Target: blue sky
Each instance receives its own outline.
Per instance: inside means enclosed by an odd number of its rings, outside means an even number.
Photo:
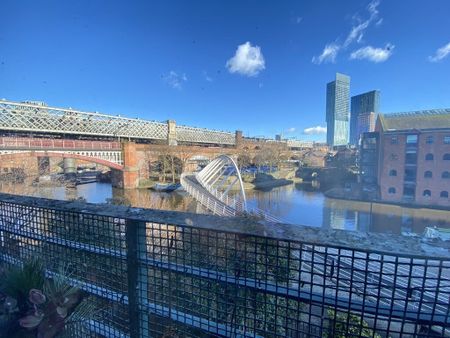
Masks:
[[[4,14],[0,23],[0,97],[15,101],[40,100],[52,105],[157,120],[173,119],[181,124],[225,130],[243,130],[245,135],[273,135],[282,132],[284,136],[324,141],[326,83],[333,80],[336,71],[351,75],[351,95],[375,89],[381,90],[381,111],[388,112],[450,107],[450,1],[443,0],[421,1],[322,1],[38,1],[2,0],[0,10]]]

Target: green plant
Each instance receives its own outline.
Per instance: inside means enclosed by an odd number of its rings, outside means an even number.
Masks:
[[[337,312],[333,309],[328,309],[327,314],[330,319],[331,324],[332,324],[328,331],[323,334],[324,338],[345,338],[349,335],[354,336],[380,338],[381,336],[369,328],[368,323],[359,316],[352,314],[341,312]]]
[[[32,259],[25,262],[22,267],[15,266],[5,270],[1,279],[0,290],[5,294],[15,299],[21,311],[21,306],[25,305],[28,297],[29,290],[34,289],[42,289],[44,285],[45,277],[43,264],[37,259]]]
[[[1,324],[0,337],[27,337],[50,338],[57,336],[68,326],[76,324],[93,316],[95,310],[93,303],[86,299],[84,294],[77,286],[70,282],[70,278],[66,270],[62,268],[49,279],[45,279],[45,270],[42,264],[37,259],[25,263],[22,267],[15,267],[4,271],[3,282],[1,286],[2,298],[0,298],[0,312]]]

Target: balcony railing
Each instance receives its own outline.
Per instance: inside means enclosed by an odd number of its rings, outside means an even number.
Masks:
[[[220,217],[187,213],[82,204],[0,194],[0,260],[5,264],[19,264],[29,257],[40,257],[45,263],[50,278],[62,264],[69,269],[71,281],[91,295],[91,300],[100,311],[96,317],[86,319],[76,335],[82,337],[209,337],[214,336],[237,337],[443,337],[448,335],[450,326],[450,255],[446,249],[438,249],[414,239],[378,234],[368,234],[262,222],[250,217]]]

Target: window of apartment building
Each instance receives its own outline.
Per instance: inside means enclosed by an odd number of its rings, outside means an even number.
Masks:
[[[405,163],[408,164],[416,164],[417,162],[417,152],[414,150],[410,150],[406,152],[405,159]]]
[[[415,194],[415,188],[412,186],[404,186],[403,191],[403,196],[406,197],[414,198]]]
[[[440,196],[442,198],[448,198],[449,196],[449,195],[448,191],[441,191]]]
[[[430,161],[434,160],[434,155],[432,153],[428,153],[427,155],[426,153],[425,159],[426,161]]]
[[[424,190],[423,192],[423,196],[426,197],[431,197],[431,191],[427,189],[428,190]]]
[[[397,160],[398,159],[398,155],[396,154],[391,154],[390,157],[391,160]]]
[[[424,178],[432,178],[432,172],[430,171],[425,171],[424,176]]]
[[[361,158],[362,162],[367,163],[373,162],[377,161],[377,154],[372,152],[363,152]]]
[[[449,179],[450,177],[450,172],[446,171],[444,171],[441,176],[443,179]]]
[[[443,155],[443,160],[450,160],[450,154],[448,153],[447,153]]]
[[[404,180],[406,181],[415,182],[416,180],[416,170],[412,169],[405,169],[405,173]]]
[[[392,144],[398,144],[398,136],[392,136],[390,142]]]
[[[389,171],[389,176],[397,176],[397,170],[393,169]]]
[[[428,144],[432,144],[434,141],[434,137],[432,136],[427,136],[426,139],[426,143]]]
[[[409,145],[412,145],[417,144],[418,139],[418,135],[416,134],[409,134],[411,135],[407,135],[406,139],[406,143]]]
[[[363,149],[376,149],[377,139],[373,137],[369,138],[365,138],[362,144],[363,145]]]
[[[444,136],[444,144],[450,144],[450,136]]]
[[[388,193],[391,194],[395,194],[396,193],[396,189],[393,187],[391,187],[388,189]]]

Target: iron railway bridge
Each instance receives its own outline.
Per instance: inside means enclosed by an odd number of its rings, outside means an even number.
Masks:
[[[43,104],[31,103],[21,103],[9,101],[0,101],[0,131],[13,133],[26,132],[39,135],[80,136],[91,137],[97,139],[101,138],[155,141],[166,141],[171,138],[178,143],[211,144],[223,146],[230,146],[235,144],[235,133],[178,125],[171,121],[167,123],[122,117],[92,112],[85,112],[72,109],[50,107]]]

